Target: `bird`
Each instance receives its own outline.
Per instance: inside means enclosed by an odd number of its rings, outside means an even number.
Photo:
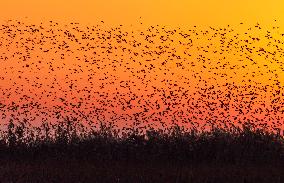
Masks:
[[[107,27],[101,25],[85,26],[75,22],[65,25],[51,21],[46,23],[32,24],[15,20],[2,25],[0,30],[1,38],[0,74],[1,78],[1,97],[0,110],[3,119],[27,117],[34,123],[49,120],[61,120],[70,116],[81,120],[83,124],[102,120],[115,123],[119,126],[128,125],[135,122],[137,113],[145,125],[151,123],[158,126],[164,121],[170,125],[171,120],[181,123],[188,120],[187,126],[195,128],[208,128],[213,124],[217,126],[238,126],[238,120],[245,121],[249,119],[262,126],[269,126],[276,128],[283,125],[283,63],[281,59],[283,55],[283,41],[277,37],[277,29],[272,28],[266,31],[259,23],[253,25],[243,32],[233,26],[200,28],[193,25],[189,30],[166,27],[162,25],[152,25],[139,30],[126,30],[123,25]]]

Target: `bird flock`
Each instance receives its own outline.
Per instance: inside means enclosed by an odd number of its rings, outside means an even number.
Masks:
[[[284,115],[284,95],[283,91],[284,81],[284,47],[283,43],[284,35],[279,27],[266,28],[258,24],[250,26],[242,24],[232,26],[200,28],[194,25],[190,29],[176,28],[159,25],[126,28],[122,25],[116,26],[108,26],[101,22],[96,25],[88,26],[77,23],[62,24],[52,21],[35,24],[14,20],[10,20],[0,24],[0,116],[2,125],[11,119],[18,121],[25,119],[35,125],[45,121],[57,122],[69,118],[90,124],[100,122],[111,122],[121,127],[133,124],[140,127],[164,126],[174,124],[178,124],[199,129],[205,129],[209,127],[231,127],[249,123],[258,127],[275,130],[283,129]]]

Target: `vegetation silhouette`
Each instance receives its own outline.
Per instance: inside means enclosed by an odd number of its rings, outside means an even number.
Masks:
[[[150,128],[143,132],[134,126],[120,130],[116,129],[114,124],[102,123],[97,127],[89,128],[80,123],[76,118],[68,118],[63,122],[54,123],[44,122],[38,127],[33,126],[25,119],[19,123],[11,120],[1,132],[0,149],[1,172],[0,176],[2,182],[280,182],[284,180],[283,173],[284,166],[283,135],[256,128],[248,123],[244,124],[242,128],[236,128],[227,129],[215,128],[205,131],[199,131],[195,129],[187,129],[176,124],[163,129]]]

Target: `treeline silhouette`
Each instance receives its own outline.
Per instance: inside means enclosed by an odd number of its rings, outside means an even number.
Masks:
[[[75,119],[68,119],[63,122],[59,122],[55,124],[44,122],[38,127],[33,126],[26,120],[17,123],[12,120],[1,130],[0,149],[0,158],[1,166],[5,173],[0,173],[1,181],[6,182],[133,182],[261,182],[280,182],[284,181],[282,172],[284,167],[283,135],[266,130],[257,128],[247,123],[240,128],[236,127],[227,129],[213,127],[206,131],[199,131],[193,128],[187,129],[176,124],[163,129],[151,128],[143,130],[137,127],[133,126],[119,130],[112,124],[100,123],[96,128],[86,127]],[[269,167],[270,173],[262,169]]]

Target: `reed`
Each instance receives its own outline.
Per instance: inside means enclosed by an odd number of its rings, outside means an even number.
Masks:
[[[215,128],[205,131],[198,131],[194,129],[185,129],[178,125],[174,125],[163,129],[150,128],[143,132],[135,127],[126,128],[119,130],[112,124],[101,123],[96,127],[88,128],[75,119],[68,118],[56,124],[45,122],[39,127],[32,126],[27,120],[17,123],[11,120],[1,132],[0,145],[0,153],[1,169],[4,170],[0,175],[2,182],[43,182],[38,179],[48,182],[175,182],[269,182],[282,182],[283,178],[284,163],[283,138],[280,134],[257,128],[252,128],[249,124],[237,129],[225,129]]]

